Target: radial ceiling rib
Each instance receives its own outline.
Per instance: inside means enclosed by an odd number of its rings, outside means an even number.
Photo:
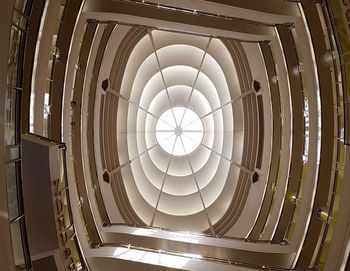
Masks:
[[[202,131],[200,130],[194,130],[186,129],[182,129],[182,132],[192,132],[190,133],[195,132],[202,133]],[[174,132],[174,129],[170,130],[156,130],[156,132],[163,132],[165,133]]]
[[[199,142],[197,142],[191,137],[184,133],[183,132],[183,136],[184,136],[190,140],[197,144]]]
[[[236,166],[249,175],[252,175],[254,172],[251,170],[243,166],[236,162],[231,159],[228,158],[211,148],[202,143],[200,145],[204,146],[206,148],[214,153],[218,155],[232,164]]]
[[[160,119],[160,117],[150,112],[146,109],[142,107],[134,102],[133,102],[129,99],[125,97],[116,91],[110,88],[107,90],[112,94],[124,100],[130,104],[137,107],[141,110],[153,117],[157,119],[162,121],[171,127],[176,128],[173,125],[162,119]]]
[[[213,38],[209,38],[208,42],[205,49],[199,68],[196,75],[195,80],[192,87],[187,103],[185,107],[185,110],[182,116],[179,126],[181,126],[188,107],[190,103],[195,87],[196,86],[199,75],[201,72],[201,71],[205,58],[206,57],[209,46],[212,39]]]
[[[150,38],[155,56],[156,56],[157,63],[158,65],[159,71],[161,75],[164,87],[164,88],[166,92],[169,104],[171,108],[174,120],[175,120],[176,126],[180,126],[179,125],[177,121],[173,110],[173,105],[171,101],[167,86],[163,72],[157,52],[154,41],[151,29],[148,29],[149,38]]]
[[[159,203],[160,199],[164,186],[168,173],[173,156],[171,153],[169,157],[169,161],[167,165],[167,166],[162,182],[161,189],[160,189],[156,204],[155,208],[154,209],[153,216],[151,221],[150,226],[153,226]],[[177,139],[178,141],[178,136],[176,136],[176,140],[175,138],[174,143],[172,149],[172,153],[174,150],[175,146]]]
[[[193,177],[197,188],[197,191],[200,197],[202,205],[203,205],[204,212],[207,218],[210,230],[213,235],[216,235],[215,232],[214,228],[208,213],[207,210],[202,194],[194,171],[188,154],[187,153],[186,157],[188,161]],[[184,153],[186,153],[186,151],[185,146],[181,137],[180,135],[180,137],[181,143],[184,150]]]
[[[157,146],[159,146],[159,144],[157,143],[155,144],[139,154],[135,157],[129,160],[128,162],[121,165],[115,168],[109,172],[107,172],[111,175],[110,176],[114,175],[116,173],[126,166],[130,164],[137,159],[138,159],[144,154],[148,152]]]
[[[219,110],[220,110],[226,106],[231,104],[243,98],[252,94],[254,94],[254,90],[251,89],[251,90],[245,92],[240,95],[237,96],[228,102],[213,110],[204,115],[199,117],[200,120],[202,120],[212,114]],[[195,120],[191,122],[184,126],[184,128],[192,124],[198,120]]]

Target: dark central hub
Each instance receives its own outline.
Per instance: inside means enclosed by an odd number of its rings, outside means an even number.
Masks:
[[[182,132],[182,127],[181,126],[177,126],[175,129],[175,135],[180,136],[181,136]]]

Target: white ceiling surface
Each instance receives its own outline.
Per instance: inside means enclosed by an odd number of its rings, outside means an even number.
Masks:
[[[154,31],[141,39],[132,52],[126,67],[120,93],[130,101],[119,99],[117,133],[120,164],[127,163],[134,158],[138,157],[121,171],[127,194],[136,213],[146,223],[156,226],[201,231],[209,229],[209,223],[214,224],[224,215],[235,191],[239,171],[230,162],[236,144],[242,144],[243,140],[241,136],[235,137],[234,118],[242,118],[242,113],[233,114],[232,104],[221,107],[240,94],[237,77],[231,56],[221,41],[197,36],[159,31]],[[201,144],[191,154],[179,156],[171,155],[158,145],[155,133],[156,126],[160,116],[166,111],[175,107],[187,107],[200,117],[203,125],[203,136]],[[235,162],[240,163],[241,150],[235,157]]]

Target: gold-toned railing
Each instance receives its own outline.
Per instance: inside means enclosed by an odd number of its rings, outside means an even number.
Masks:
[[[300,77],[302,87],[301,91],[303,102],[303,122],[304,126],[303,143],[303,153],[302,166],[297,190],[292,194],[286,195],[286,200],[290,201],[293,205],[292,215],[290,219],[288,227],[286,231],[286,236],[287,240],[291,240],[293,235],[300,211],[303,193],[304,189],[305,179],[307,173],[308,167],[309,143],[309,112],[308,89],[308,85],[306,77],[303,68],[303,59],[301,55],[300,48],[300,42],[295,28],[291,28],[290,32],[293,38],[294,44],[294,50],[298,60],[299,64],[298,66],[294,67],[294,72],[297,74],[295,75]]]
[[[142,251],[141,255],[140,260],[144,257],[144,253],[154,253],[161,257],[162,255],[167,256],[172,256],[179,257],[178,260],[182,258],[190,260],[202,261],[203,263],[208,262],[223,264],[228,265],[231,267],[241,267],[254,270],[264,270],[285,271],[292,270],[296,271],[317,270],[313,268],[297,269],[293,269],[273,267],[265,265],[261,265],[238,261],[232,260],[213,257],[209,257],[200,255],[185,253],[176,252],[176,251],[156,249],[142,247],[129,244],[115,243],[102,243],[97,247],[112,247],[117,249],[119,248],[123,249],[123,253],[124,255],[130,252],[135,252]],[[136,260],[134,255],[131,259]]]
[[[59,158],[60,178],[54,182],[55,190],[54,195],[55,209],[56,213],[55,215],[57,222],[59,231],[60,247],[63,251],[64,257],[65,258],[64,262],[67,270],[87,270],[84,262],[75,231],[75,227],[73,223],[73,218],[72,214],[69,194],[67,178],[66,159],[66,149],[63,143],[60,147]]]
[[[350,95],[350,85],[347,81],[350,76],[350,38],[348,35],[347,29],[348,25],[346,24],[344,19],[341,5],[341,1],[337,0],[329,0],[325,2],[330,19],[330,28],[332,29],[334,37],[334,48],[337,52],[337,56],[335,58],[336,64],[340,72],[340,86],[338,95],[339,109],[339,113],[341,117],[341,123],[340,123],[342,131],[339,139],[344,142],[345,145],[350,145],[350,109],[349,105]]]
[[[350,71],[350,67],[346,62],[346,56],[344,56],[344,48],[350,51],[350,45],[349,38],[346,33],[343,19],[341,15],[340,4],[338,0],[334,1],[330,0],[322,5],[324,17],[325,17],[329,34],[330,40],[331,51],[336,53],[339,57],[334,57],[332,67],[332,71],[336,85],[336,115],[338,129],[336,137],[334,139],[336,143],[337,153],[335,167],[333,168],[334,176],[333,191],[328,205],[320,207],[318,213],[319,218],[325,223],[325,228],[322,239],[320,249],[317,256],[315,264],[319,269],[323,269],[325,263],[327,259],[332,240],[336,220],[340,205],[343,181],[345,154],[345,144],[349,142],[346,131],[349,124],[345,121],[350,119],[347,116],[350,112],[348,107],[347,92],[349,92],[350,88],[347,84],[346,78]]]

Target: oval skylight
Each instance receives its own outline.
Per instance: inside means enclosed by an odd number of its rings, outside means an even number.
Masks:
[[[203,124],[201,120],[197,114],[189,108],[183,107],[175,107],[167,110],[162,114],[157,122],[156,127],[155,134],[158,142],[162,149],[171,155],[180,156],[186,155],[191,153],[198,148],[203,138]]]

